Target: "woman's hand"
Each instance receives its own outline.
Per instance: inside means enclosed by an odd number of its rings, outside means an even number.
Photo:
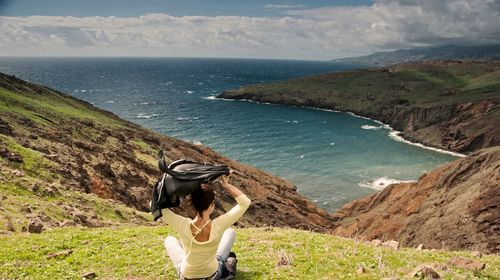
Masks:
[[[220,177],[220,181],[222,185],[222,186],[226,187],[229,183],[229,176],[231,175],[223,175]]]
[[[242,193],[240,190],[231,184],[229,182],[229,177],[232,172],[232,170],[229,175],[224,175],[220,177],[219,176],[221,185],[225,188],[224,189],[227,191],[235,198],[241,195]]]

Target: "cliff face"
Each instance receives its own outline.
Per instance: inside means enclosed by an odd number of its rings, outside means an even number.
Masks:
[[[451,105],[441,106],[436,106],[424,108],[419,107],[407,108],[396,107],[389,122],[392,127],[398,130],[404,131],[407,138],[432,146],[436,146],[449,150],[461,152],[466,152],[478,150],[482,148],[500,145],[500,126],[494,124],[491,122],[500,120],[500,104],[491,100],[485,100],[485,101],[460,103]]]
[[[394,128],[402,131],[404,138],[440,148],[465,153],[500,144],[500,103],[500,63],[448,61],[400,65],[383,68],[359,70],[325,74],[277,83],[248,86],[222,93],[219,97],[233,99],[245,99],[273,103],[308,106],[352,112],[359,115],[376,119],[388,124]]]
[[[346,205],[334,215],[336,219],[334,233],[344,236],[357,236],[367,240],[378,239],[394,239],[400,241],[405,246],[415,246],[422,244],[427,248],[467,249],[495,253],[500,252],[500,147],[497,146],[475,152],[468,157],[459,159],[422,176],[416,183],[405,183],[392,185],[370,196],[352,202]]]
[[[40,187],[24,188],[31,183],[28,178],[36,178],[43,189],[49,185],[52,192],[61,189],[94,194],[101,198],[122,202],[141,211],[147,211],[152,187],[160,175],[155,157],[157,151],[163,148],[169,161],[184,158],[189,158],[199,162],[226,164],[238,172],[229,180],[245,192],[252,200],[252,205],[239,224],[250,226],[268,225],[325,231],[329,229],[332,219],[330,215],[299,194],[291,183],[260,170],[222,157],[209,148],[192,144],[153,132],[137,125],[123,120],[109,112],[98,109],[87,103],[43,86],[32,84],[8,75],[0,74],[0,172],[0,182],[8,187],[13,199],[19,191],[27,195],[34,194]],[[220,214],[234,205],[234,200],[216,184],[218,200],[215,215]],[[46,209],[38,209],[38,215],[49,221],[58,217]],[[28,207],[30,212],[35,211],[31,206],[13,205],[10,213],[23,212],[22,207]],[[64,209],[80,205],[70,205],[62,199],[53,206]],[[97,211],[94,206],[82,207],[81,212]],[[8,202],[7,189],[1,187],[0,191]],[[182,213],[190,212],[187,207],[176,209]],[[11,173],[23,177],[23,171],[27,176],[18,180]]]

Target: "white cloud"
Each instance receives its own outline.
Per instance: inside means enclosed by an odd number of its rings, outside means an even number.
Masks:
[[[285,10],[286,15],[282,17],[198,16],[177,17],[165,14],[147,14],[136,18],[113,17],[68,17],[52,16],[0,17],[0,55],[112,55],[240,57],[326,59],[364,54],[377,51],[397,48],[455,42],[463,43],[500,42],[500,1],[482,0],[469,1],[465,0],[442,1],[432,0],[413,1],[409,0],[379,0],[370,6],[346,7],[328,7],[316,9],[304,9],[300,7],[278,7]]]
[[[264,6],[264,9],[269,10],[281,10],[296,9],[300,9],[307,8],[307,6],[305,5],[281,5],[273,4],[269,4]]]

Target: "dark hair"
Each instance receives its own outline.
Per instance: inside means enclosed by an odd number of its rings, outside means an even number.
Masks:
[[[203,183],[200,188],[198,188],[192,193],[191,194],[191,198],[190,200],[192,205],[197,213],[201,216],[203,211],[204,211],[209,208],[212,203],[214,202],[215,198],[215,194],[213,189],[211,185]]]

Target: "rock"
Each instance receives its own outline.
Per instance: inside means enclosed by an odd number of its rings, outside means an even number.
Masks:
[[[287,266],[291,265],[292,263],[292,258],[284,251],[280,251],[279,253],[280,259],[277,264],[278,267]]]
[[[378,239],[375,239],[370,242],[371,244],[372,245],[376,247],[380,246],[382,243],[382,241]]]
[[[361,266],[357,268],[356,273],[358,274],[362,274],[366,273],[366,268],[363,266]]]
[[[71,213],[74,217],[74,221],[79,224],[86,224],[88,219],[86,215],[78,211],[77,212]]]
[[[24,172],[23,172],[19,170],[12,170],[11,172],[14,176],[19,177],[23,177],[25,176]]]
[[[43,227],[42,221],[38,218],[36,218],[31,220],[28,226],[28,232],[33,233],[41,233],[43,229],[44,225]]]
[[[400,249],[399,248],[399,242],[392,240],[388,241],[384,242],[383,241],[382,246],[386,247],[396,250]]]
[[[93,279],[97,277],[96,273],[92,272],[88,272],[82,275],[83,280],[84,279]]]
[[[15,232],[16,231],[14,226],[11,220],[9,218],[6,223],[7,230],[11,232]]]
[[[423,251],[421,250],[425,249],[423,248],[423,244],[419,244],[416,249],[417,250]]]
[[[59,223],[59,226],[62,227],[76,226],[77,224],[73,221],[68,220],[64,220],[64,221]]]
[[[32,211],[29,204],[27,204],[27,203],[23,205],[21,209],[21,212],[26,213],[32,213]]]
[[[53,253],[51,253],[47,255],[47,259],[49,259],[62,256],[67,256],[73,253],[73,250],[71,249],[67,249],[69,250],[64,250],[59,252]]]
[[[13,162],[23,163],[23,157],[18,154],[14,152],[9,151],[7,148],[3,147],[1,147],[0,150],[0,156],[9,160]]]
[[[482,257],[482,253],[478,251],[473,251],[472,254],[472,256],[479,258],[481,258]]]
[[[448,262],[448,264],[461,268],[473,271],[475,273],[479,272],[485,269],[486,266],[485,263],[470,260],[463,257],[452,257]]]
[[[411,272],[408,276],[413,278],[418,277],[416,278],[433,279],[440,279],[440,276],[431,266],[427,265],[419,265],[415,270]]]
[[[7,123],[7,122],[0,118],[0,134],[9,135],[14,135],[12,127]]]

